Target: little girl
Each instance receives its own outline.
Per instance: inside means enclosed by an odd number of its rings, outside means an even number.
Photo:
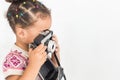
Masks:
[[[5,79],[8,80],[42,80],[40,76],[38,76],[38,73],[41,67],[44,63],[46,61],[47,55],[45,49],[46,51],[46,46],[43,45],[45,44],[40,44],[37,48],[33,49],[29,49],[29,44],[33,42],[34,38],[44,30],[49,29],[50,29],[51,25],[51,16],[50,12],[47,7],[46,7],[41,3],[39,1],[33,0],[6,0],[7,2],[11,2],[11,4],[9,8],[8,9],[7,14],[7,18],[9,22],[10,26],[15,34],[16,36],[16,41],[12,48],[11,49],[9,53],[6,57],[3,66],[3,71],[5,75]],[[53,40],[56,42],[57,46],[55,52],[58,58],[59,57],[60,59],[59,52],[59,48],[57,40],[55,36],[53,36]],[[51,59],[56,67],[58,66],[54,56],[52,54],[52,58]]]

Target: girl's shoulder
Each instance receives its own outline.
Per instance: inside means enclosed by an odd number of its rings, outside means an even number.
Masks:
[[[28,63],[28,60],[27,53],[21,49],[18,48],[20,47],[14,46],[11,48],[11,50],[7,55],[5,58],[5,59],[3,63],[3,72],[5,73],[5,77],[9,76],[10,75],[14,75],[12,74],[16,75],[14,74],[18,75],[22,75],[22,73],[26,67]]]

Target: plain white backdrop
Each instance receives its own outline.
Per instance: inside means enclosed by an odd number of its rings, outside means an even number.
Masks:
[[[52,12],[52,16],[53,20],[52,24],[52,28],[51,28],[58,37],[61,49],[61,62],[64,68],[66,76],[67,76],[67,80],[120,80],[120,1],[118,0],[41,0],[44,4],[50,8]],[[3,59],[7,53],[11,45],[15,41],[15,37],[12,31],[9,26],[6,17],[5,19],[5,14],[9,5],[9,3],[7,3],[3,0],[1,0],[0,5],[0,40],[0,80],[4,80],[1,68],[2,63]]]

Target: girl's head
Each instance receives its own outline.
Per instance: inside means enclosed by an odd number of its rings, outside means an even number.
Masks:
[[[49,29],[51,25],[51,15],[49,9],[44,5],[38,1],[36,0],[6,0],[7,2],[11,2],[11,4],[9,8],[8,9],[7,14],[7,18],[12,29],[16,35],[17,41],[21,43],[27,44],[33,41],[34,38],[42,31],[46,29]]]

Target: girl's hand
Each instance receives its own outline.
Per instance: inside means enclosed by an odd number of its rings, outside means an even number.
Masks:
[[[42,44],[40,44],[37,48],[33,49],[29,49],[29,63],[27,64],[30,64],[32,66],[36,66],[40,68],[44,63],[46,61],[47,55],[46,51],[44,50],[46,50],[46,46],[45,46]]]
[[[41,67],[44,63],[46,61],[47,55],[45,49],[46,51],[46,47],[42,44],[40,44],[37,48],[33,49],[29,49],[29,60],[28,64],[26,68],[21,76],[19,75],[12,75],[6,78],[8,79],[5,80],[35,80],[38,74]]]
[[[52,37],[52,41],[53,39],[56,43],[56,48],[55,53],[59,60],[60,62],[60,49],[57,38],[55,35]],[[54,56],[54,54],[52,54],[52,58],[51,59],[56,67],[58,67],[58,65],[56,60]]]

